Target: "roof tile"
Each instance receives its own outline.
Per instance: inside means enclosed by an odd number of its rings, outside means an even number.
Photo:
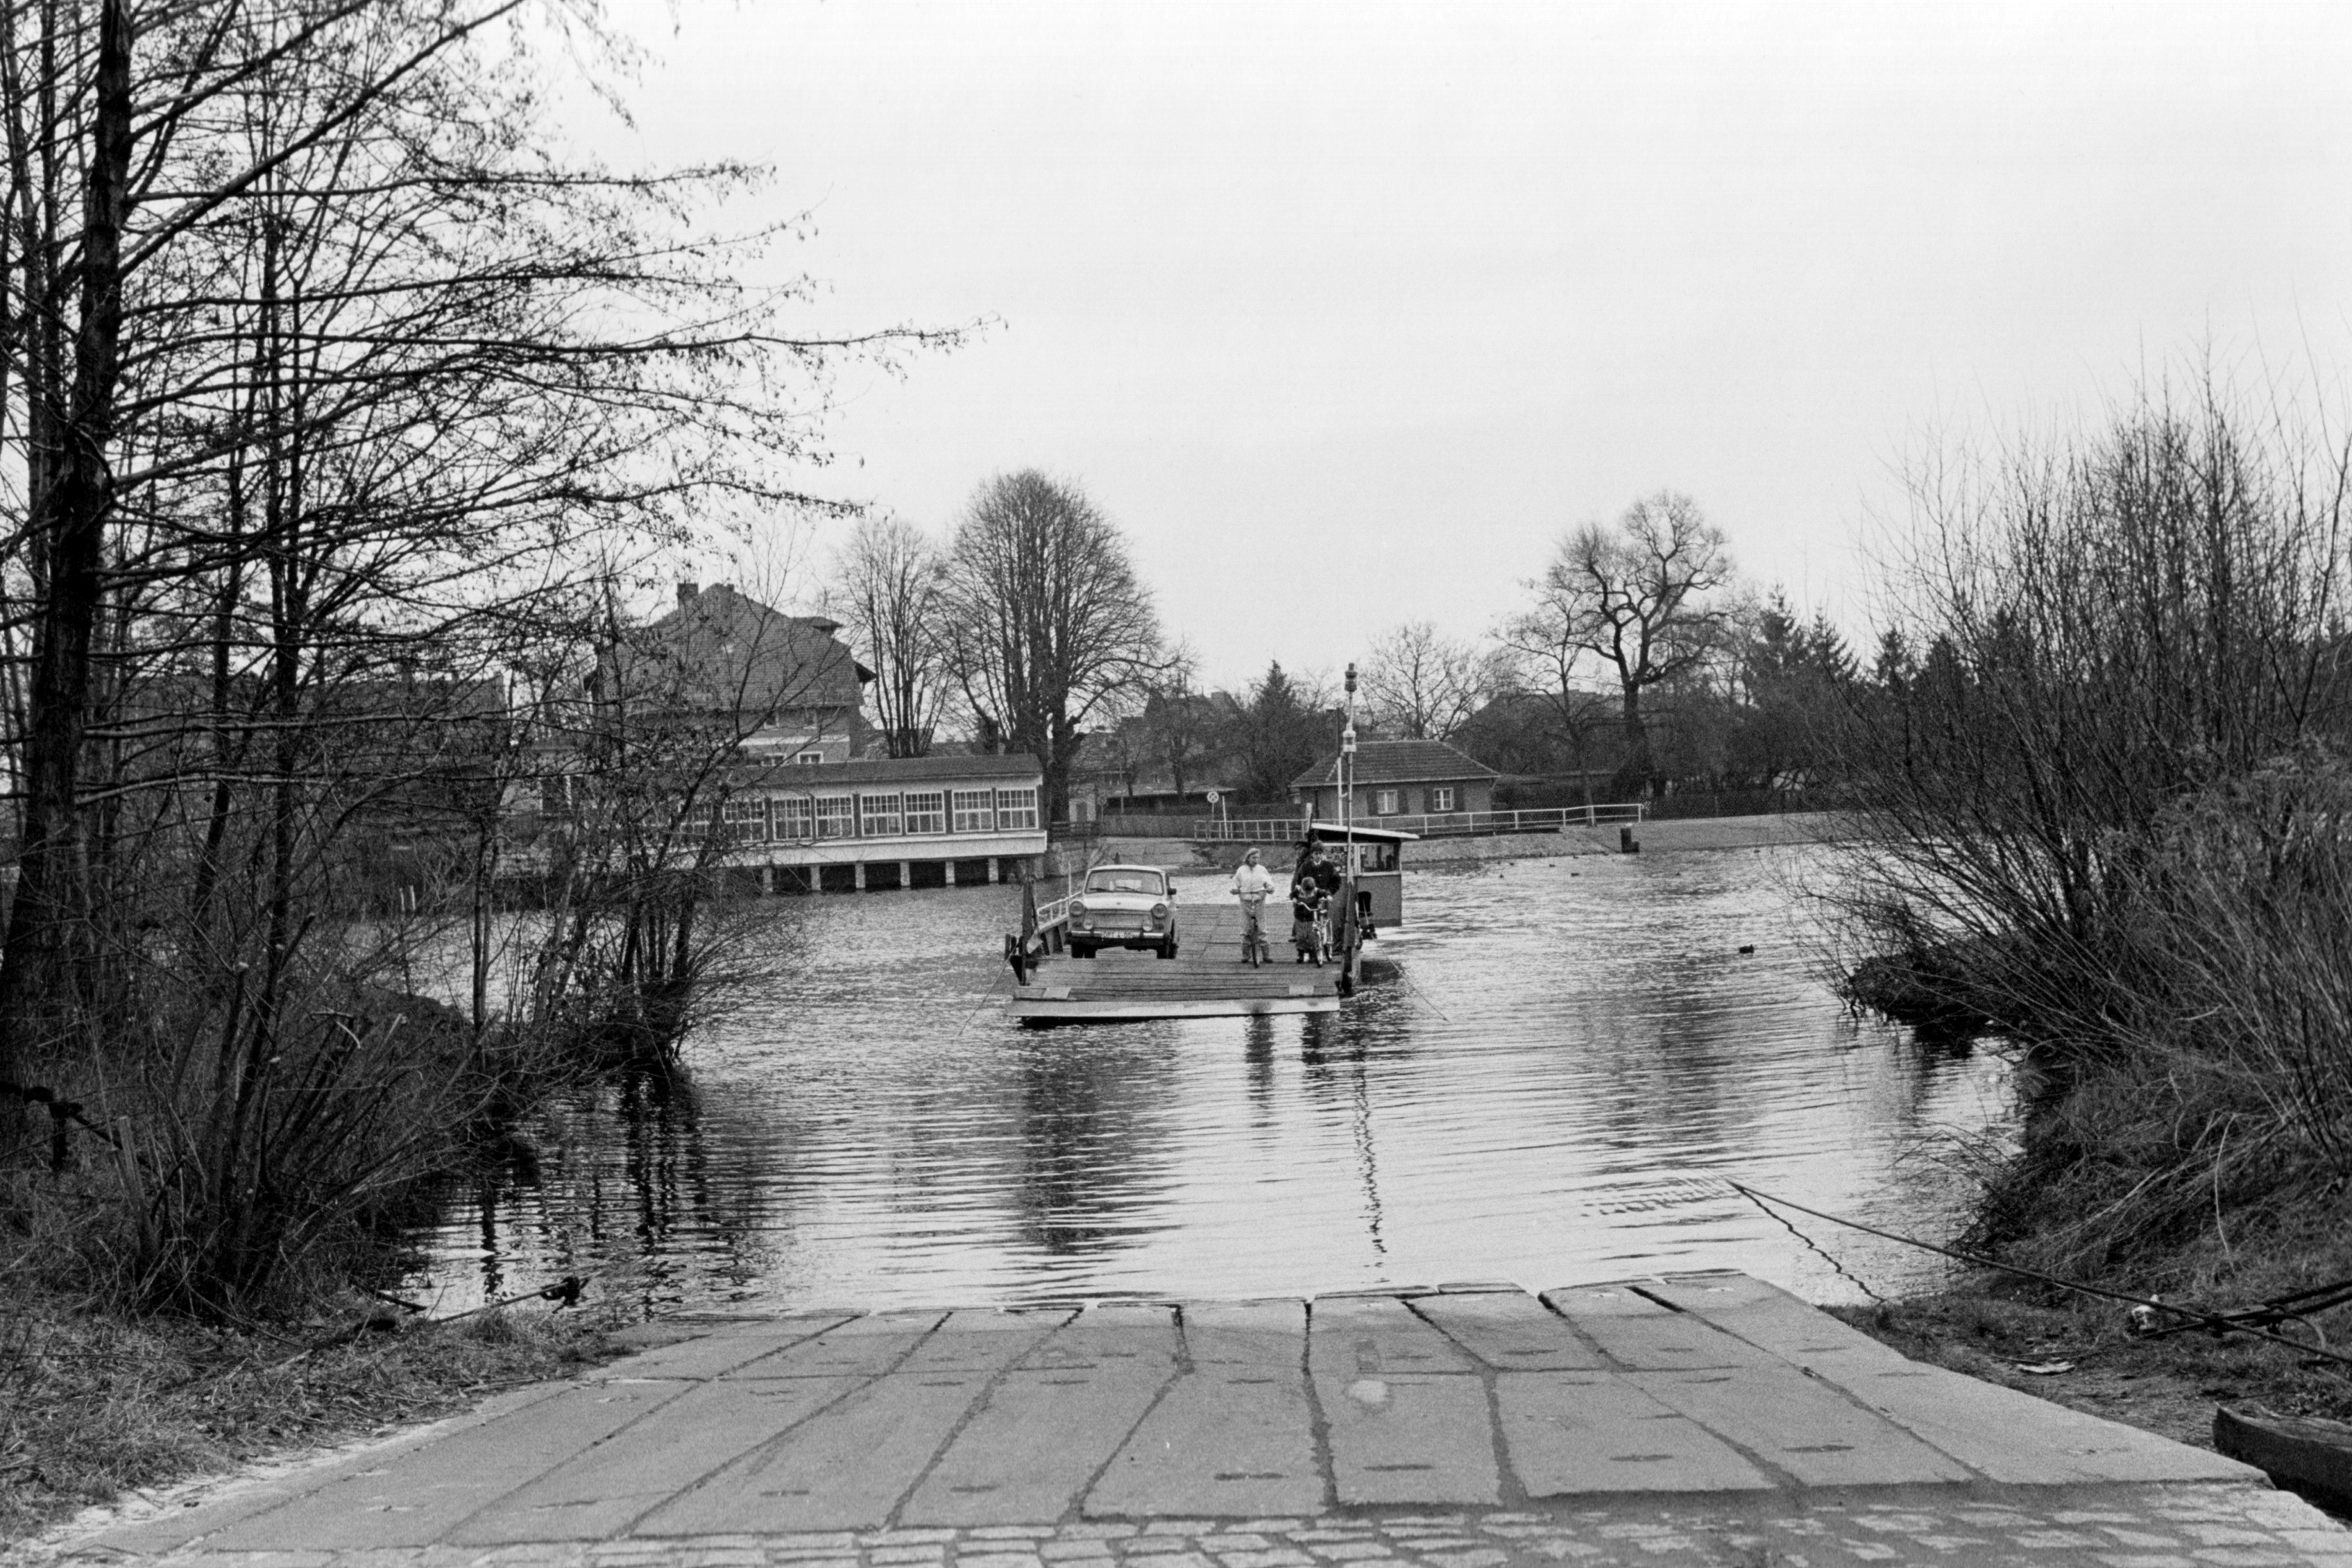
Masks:
[[[1360,742],[1354,772],[1357,785],[1488,780],[1500,776],[1495,771],[1444,742],[1426,740],[1370,740]],[[1336,752],[1292,780],[1291,788],[1303,789],[1335,784],[1338,758]]]

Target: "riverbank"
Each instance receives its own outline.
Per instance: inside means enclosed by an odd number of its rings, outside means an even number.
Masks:
[[[2339,1369],[2242,1335],[2219,1340],[2196,1332],[2136,1340],[2124,1331],[2125,1308],[2105,1302],[2058,1305],[2007,1298],[1987,1283],[1964,1283],[1946,1291],[1866,1307],[1832,1307],[1828,1311],[1906,1356],[2196,1447],[2212,1449],[2215,1410],[2221,1405],[2258,1404],[2284,1413],[2352,1419],[2352,1384]],[[2350,1328],[2336,1312],[2322,1321],[2330,1344],[2343,1346]]]
[[[470,1408],[497,1391],[572,1375],[625,1352],[618,1307],[594,1302],[559,1312],[535,1304],[423,1328],[353,1330],[371,1319],[358,1308],[297,1331],[202,1324],[184,1319],[91,1313],[76,1300],[54,1294],[15,1301],[0,1357],[0,1543],[35,1534],[88,1508],[152,1498],[158,1490],[277,1457],[366,1438]]]

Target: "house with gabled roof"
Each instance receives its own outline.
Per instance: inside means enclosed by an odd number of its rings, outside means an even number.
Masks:
[[[1425,740],[1367,740],[1360,741],[1353,770],[1355,789],[1352,814],[1357,819],[1493,811],[1496,772],[1443,742]],[[1340,810],[1338,755],[1336,752],[1303,773],[1290,784],[1291,795],[1317,821],[1337,820]]]
[[[1042,816],[1043,770],[1034,757],[949,750],[914,759],[860,756],[876,731],[861,712],[863,687],[876,678],[838,638],[839,622],[782,613],[725,585],[702,588],[682,585],[676,606],[656,620],[617,633],[600,652],[584,713],[572,722],[542,725],[534,819],[527,833],[544,864],[559,847],[537,835],[590,833],[615,819],[613,805],[590,766],[601,732],[622,721],[643,737],[667,737],[680,775],[676,784],[678,838],[703,861],[772,889],[841,890],[992,882],[1024,872],[1050,842]]]
[[[639,723],[734,726],[739,751],[747,758],[809,763],[843,763],[860,752],[874,731],[862,713],[863,688],[876,677],[837,637],[842,625],[827,617],[795,616],[772,608],[727,584],[702,586],[681,584],[675,606],[659,618],[623,634],[599,654],[599,693],[608,700],[626,700]]]

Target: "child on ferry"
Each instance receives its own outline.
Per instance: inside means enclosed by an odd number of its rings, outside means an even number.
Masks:
[[[1292,895],[1294,919],[1293,940],[1297,951],[1297,963],[1312,962],[1320,966],[1322,960],[1319,918],[1329,896],[1310,878],[1301,877],[1294,880]]]

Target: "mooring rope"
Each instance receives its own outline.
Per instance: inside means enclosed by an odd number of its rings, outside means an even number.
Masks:
[[[2187,1321],[2180,1327],[2205,1327],[2218,1335],[2232,1332],[2246,1333],[2301,1353],[2352,1367],[2352,1355],[2303,1343],[2223,1314],[2217,1314],[2065,1279],[2058,1276],[1907,1237],[1779,1197],[1727,1179],[1728,1186],[1759,1204],[1776,1205],[1855,1230],[1979,1267],[2033,1279],[2062,1289],[2173,1315]]]
[[[1803,1233],[1784,1216],[1760,1201],[1756,1194],[1734,1183],[1733,1186],[1757,1206],[1761,1213],[1780,1224],[1809,1249],[1827,1262],[1835,1273],[1852,1282],[1874,1301],[1885,1304],[1887,1300],[1844,1266],[1837,1258]]]

